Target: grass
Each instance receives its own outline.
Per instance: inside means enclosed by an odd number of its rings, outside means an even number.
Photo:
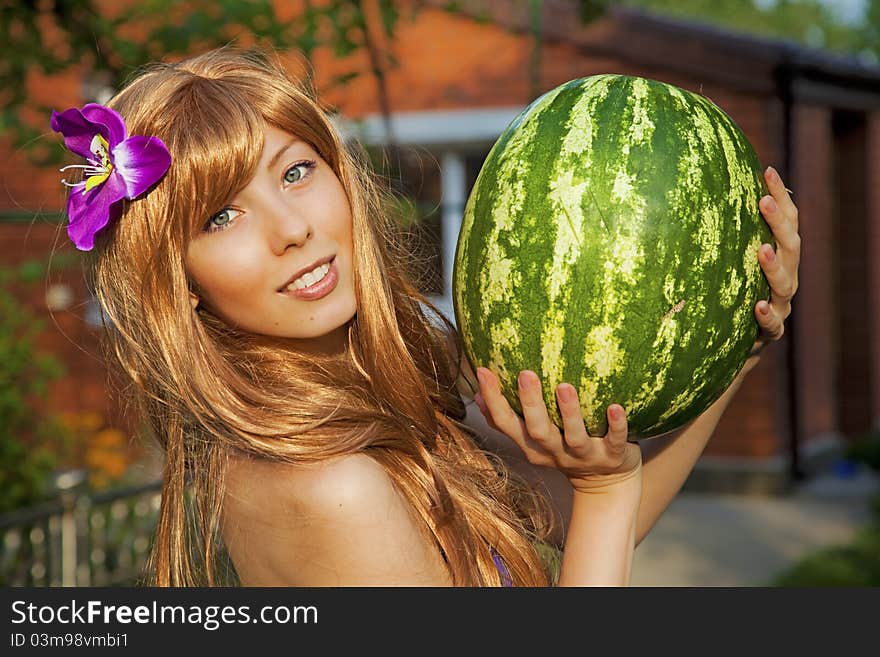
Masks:
[[[779,574],[769,585],[779,587],[869,587],[880,586],[880,494],[872,500],[873,518],[866,527],[862,528],[849,544],[836,546],[820,550],[807,556],[793,566]]]

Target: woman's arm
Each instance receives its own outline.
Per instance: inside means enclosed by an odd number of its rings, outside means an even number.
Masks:
[[[748,358],[743,368],[720,398],[703,413],[685,427],[663,436],[641,441],[640,446],[643,457],[643,492],[636,529],[636,544],[640,543],[684,484],[712,435],[723,413],[739,388],[748,372],[756,365],[759,355]]]
[[[632,478],[601,490],[588,493],[574,490],[571,518],[565,544],[558,586],[626,586],[630,581],[635,544],[636,521],[641,493],[641,471],[632,472]]]

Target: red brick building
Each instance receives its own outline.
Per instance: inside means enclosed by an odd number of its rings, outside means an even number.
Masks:
[[[783,341],[771,347],[729,408],[690,482],[777,489],[818,467],[846,441],[880,425],[880,205],[880,68],[863,66],[856,60],[621,9],[585,26],[579,21],[573,1],[546,0],[542,7],[543,48],[536,59],[524,3],[507,0],[473,0],[457,14],[441,10],[445,2],[431,0],[413,19],[403,18],[391,48],[400,63],[387,78],[393,139],[402,149],[407,185],[419,200],[440,209],[425,221],[437,244],[431,261],[439,273],[433,295],[451,316],[448,273],[463,205],[486,152],[510,120],[534,98],[532,79],[543,92],[571,79],[604,72],[632,74],[665,81],[706,95],[730,114],[749,136],[763,164],[773,164],[781,172],[799,205],[802,254],[799,290]],[[63,195],[55,172],[30,170],[23,156],[6,149],[0,161],[0,265],[46,254],[53,247]],[[76,300],[69,308],[53,313],[58,327],[45,337],[47,346],[62,356],[72,374],[53,391],[52,408],[99,409],[112,416],[96,345],[96,330],[86,316],[93,311],[76,271],[63,275]],[[387,138],[373,79],[365,76],[327,94],[325,100],[341,110],[341,124],[352,136],[380,146]],[[60,108],[84,102],[82,82],[68,78],[50,88]],[[318,85],[351,65],[319,51],[313,59]],[[47,313],[42,289],[33,306]],[[61,252],[71,248],[60,238]]]

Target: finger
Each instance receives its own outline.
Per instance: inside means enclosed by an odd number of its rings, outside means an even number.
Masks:
[[[614,451],[622,451],[626,445],[628,434],[628,425],[625,410],[618,404],[611,404],[606,411],[608,422],[608,429],[605,438],[610,449]]]
[[[496,375],[486,368],[478,368],[477,375],[480,382],[483,399],[498,431],[502,432],[515,442],[529,462],[540,465],[547,465],[553,461],[549,451],[539,442],[531,437],[524,421],[511,407],[501,390],[500,383]]]
[[[501,391],[497,377],[488,368],[478,367],[476,372],[480,386],[480,394],[491,418],[498,430],[506,434],[519,445],[521,449],[526,450],[527,431],[524,423],[512,409]]]
[[[759,262],[770,286],[772,292],[771,303],[784,305],[792,299],[797,289],[797,282],[795,278],[783,264],[782,260],[770,244],[763,244],[759,251]]]
[[[795,230],[797,230],[798,224],[798,211],[785,185],[777,171],[771,166],[766,169],[764,173],[764,177],[769,191],[776,203],[781,209],[785,216],[790,217],[794,223]]]
[[[586,429],[576,390],[571,384],[564,383],[557,386],[557,397],[563,422],[563,438],[565,445],[574,450],[579,451],[589,446],[590,437]]]
[[[760,209],[774,236],[781,246],[799,255],[800,241],[797,231],[797,221],[782,210],[778,202],[771,196],[763,196],[759,203]]]
[[[543,395],[541,382],[536,373],[525,369],[518,376],[519,395],[521,401],[526,428],[528,433],[531,438],[548,447],[557,443],[561,437],[558,428],[550,421]]]
[[[785,308],[780,310],[773,306],[775,305],[763,300],[757,303],[755,309],[755,316],[766,339],[777,340],[781,338],[784,332],[784,320],[790,313],[790,304],[786,304]]]

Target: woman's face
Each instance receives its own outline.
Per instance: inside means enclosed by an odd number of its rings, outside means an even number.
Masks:
[[[200,289],[200,301],[231,325],[256,334],[301,340],[300,349],[338,351],[345,343],[347,323],[357,311],[353,283],[351,211],[345,191],[331,168],[309,144],[272,126],[266,128],[264,147],[255,176],[224,208],[205,220],[203,229],[191,242],[186,255],[188,270]]]

